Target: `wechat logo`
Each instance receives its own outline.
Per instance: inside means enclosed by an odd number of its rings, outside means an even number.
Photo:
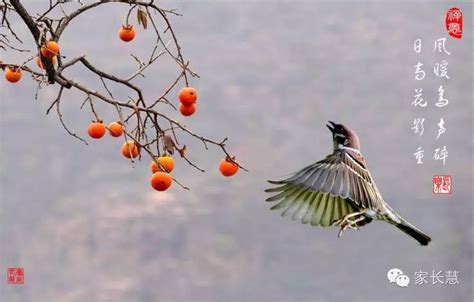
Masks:
[[[408,276],[403,273],[400,269],[396,268],[391,268],[387,273],[387,277],[390,283],[395,283],[400,287],[407,287],[410,282],[410,280]]]

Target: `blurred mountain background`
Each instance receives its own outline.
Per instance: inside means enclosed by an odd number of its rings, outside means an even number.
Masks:
[[[41,88],[37,102],[34,98],[36,84],[26,75],[16,86],[0,80],[0,277],[0,300],[5,301],[324,301],[472,301],[473,234],[472,177],[473,173],[472,2],[383,1],[281,1],[191,1],[159,1],[163,8],[177,8],[183,17],[170,17],[184,54],[201,77],[190,81],[200,92],[198,112],[187,119],[164,109],[199,133],[217,139],[229,137],[229,149],[248,170],[225,180],[216,168],[223,155],[219,149],[204,150],[201,142],[182,135],[179,142],[187,145],[191,159],[208,171],[202,174],[177,157],[174,175],[192,189],[186,192],[176,185],[162,194],[151,189],[148,157],[133,166],[120,155],[121,140],[108,137],[86,146],[65,133],[54,111],[44,116],[59,87]],[[424,248],[392,226],[377,221],[358,231],[349,231],[338,241],[336,228],[314,228],[280,217],[265,201],[266,180],[280,178],[331,153],[331,136],[324,123],[329,120],[344,123],[358,132],[369,167],[385,199],[405,218],[432,236],[433,242]],[[126,77],[137,68],[129,53],[145,57],[153,47],[153,32],[140,30],[132,43],[122,43],[116,35],[130,6],[108,3],[73,21],[60,40],[62,54],[70,58],[84,54],[102,70]],[[165,58],[147,70],[146,77],[133,81],[144,88],[145,98],[157,98],[180,71]],[[86,109],[78,110],[85,96],[73,91],[65,91],[61,105],[66,122],[75,133],[87,137],[86,128],[94,116]],[[414,285],[415,271],[459,271],[459,285]],[[463,9],[465,34],[460,41],[449,37],[444,27],[445,12],[453,5]],[[453,194],[446,196],[432,195],[432,178],[436,173],[453,176]],[[385,275],[392,266],[400,269],[412,279],[407,289],[389,283]],[[100,81],[78,66],[66,74],[96,89],[101,89]],[[19,286],[6,285],[6,268],[25,267],[25,285]],[[29,49],[34,49],[31,34],[15,16],[12,24]],[[447,59],[449,80],[437,78],[432,71],[434,63]],[[429,104],[426,108],[412,107],[414,89],[421,87]],[[1,51],[0,61],[22,63],[30,55]],[[446,145],[449,155],[445,166],[432,158],[434,149]],[[100,116],[107,122],[118,119],[111,107],[96,105]],[[413,118],[425,117],[425,132],[421,137],[412,133]],[[23,1],[30,12],[45,11],[49,1]],[[441,83],[451,104],[443,108],[434,106]],[[415,82],[413,65],[423,61],[427,77],[420,83]],[[433,52],[434,40],[445,37],[449,56]],[[417,165],[412,154],[420,146],[425,149],[424,165]],[[439,118],[445,119],[447,132],[435,141]],[[413,41],[422,38],[422,53],[413,52]],[[116,89],[116,98],[127,98],[126,91]],[[64,7],[69,11],[79,6],[69,3]]]

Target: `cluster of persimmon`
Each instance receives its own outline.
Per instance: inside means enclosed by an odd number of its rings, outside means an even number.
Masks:
[[[40,48],[40,54],[36,58],[36,63],[39,68],[44,69],[42,58],[44,60],[50,60],[53,65],[55,65],[57,61],[56,57],[59,53],[59,46],[57,42],[51,40],[46,43]],[[22,76],[21,68],[17,66],[7,66],[5,69],[5,78],[8,82],[15,83],[19,81]]]
[[[150,165],[152,176],[150,181],[153,188],[159,191],[165,191],[171,186],[173,179],[170,174],[174,167],[174,160],[169,154],[155,157]],[[107,130],[112,137],[119,137],[123,135],[124,131],[124,125],[120,122],[112,122],[107,126],[100,120],[92,122],[88,127],[87,131],[90,137],[94,139],[100,139],[106,134]],[[183,87],[178,94],[178,98],[180,103],[179,108],[180,113],[184,116],[192,116],[196,111],[196,103],[198,96],[197,89],[190,87]],[[55,66],[60,49],[57,42],[51,40],[40,47],[40,53],[36,58],[36,63],[39,68],[44,69],[44,63],[48,60]],[[232,176],[236,174],[239,168],[234,159],[227,157],[220,162],[219,167],[220,173],[226,177]],[[121,146],[121,154],[130,160],[139,156],[139,146],[132,140],[128,140]],[[5,79],[12,83],[18,82],[22,78],[21,66],[7,66],[5,69]],[[119,37],[122,41],[129,42],[133,40],[136,35],[136,31],[133,25],[123,25],[119,31]]]
[[[196,109],[196,102],[198,97],[197,90],[191,87],[184,87],[179,91],[178,95],[180,103],[179,108],[179,110],[183,116],[189,116],[195,113]]]
[[[56,41],[51,40],[41,46],[40,50],[40,54],[36,57],[36,63],[40,69],[44,69],[43,62],[45,60],[51,60],[52,65],[55,65],[57,61],[56,57],[59,53],[60,48]],[[17,66],[7,66],[5,69],[5,78],[8,82],[15,83],[21,80],[22,74],[21,67]],[[123,25],[119,31],[119,35],[120,39],[126,42],[130,42],[135,38],[136,32],[135,28],[131,25]]]
[[[102,138],[105,134],[108,128],[109,134],[113,137],[120,137],[123,133],[123,127],[121,123],[119,122],[113,122],[108,125],[108,127],[105,126],[102,121],[98,120],[100,121],[95,121],[90,124],[88,128],[88,133],[91,138],[98,139]]]
[[[155,157],[153,162],[151,163],[150,168],[153,174],[151,180],[151,186],[158,191],[163,191],[169,188],[172,183],[172,178],[169,173],[174,169],[174,161],[172,157],[167,155]],[[101,120],[92,122],[89,126],[87,130],[90,137],[94,139],[100,139],[106,134],[107,130],[112,137],[119,137],[123,135],[124,130],[123,125],[119,122],[112,122],[106,127]],[[121,152],[124,157],[131,159],[138,157],[139,153],[139,146],[132,140],[128,140],[121,146]]]
[[[43,62],[45,60],[50,60],[53,65],[55,65],[57,61],[56,57],[59,53],[60,48],[56,41],[51,40],[41,46],[40,50],[40,54],[36,57],[36,63],[39,68],[44,69]],[[17,66],[7,66],[5,69],[5,78],[8,82],[15,83],[21,80],[22,74],[21,67]],[[135,28],[131,25],[125,25],[120,28],[119,32],[119,36],[122,41],[128,42],[133,40],[136,34]]]
[[[95,121],[90,124],[88,128],[88,133],[91,138],[98,139],[102,138],[108,130],[110,135],[113,137],[121,137],[124,131],[123,125],[119,122],[114,122],[110,123],[107,127],[102,123],[104,122],[100,121]],[[121,151],[122,155],[127,158],[131,159],[136,158],[139,154],[139,146],[135,144],[134,140],[127,140],[122,146]]]
[[[171,185],[173,180],[170,174],[174,167],[174,161],[171,156],[164,154],[166,155],[155,157],[155,158],[150,165],[150,169],[152,173],[151,181],[151,185],[155,190],[162,191],[167,190]]]
[[[179,109],[182,115],[189,116],[195,113],[196,109],[196,103],[198,96],[197,90],[191,87],[184,87],[179,91],[178,96],[180,103]],[[239,167],[237,163],[235,162],[235,158],[227,157],[221,161],[219,165],[219,170],[223,176],[228,177],[235,175],[238,171]]]

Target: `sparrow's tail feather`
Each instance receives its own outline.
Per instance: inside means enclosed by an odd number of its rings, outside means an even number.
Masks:
[[[384,207],[387,211],[383,218],[386,221],[394,225],[403,232],[416,240],[423,246],[427,246],[431,240],[431,238],[423,232],[414,226],[404,219],[397,213],[385,202]]]
[[[431,240],[431,238],[420,230],[415,227],[406,221],[402,219],[401,218],[401,223],[395,224],[395,226],[408,235],[412,237],[416,240],[422,245],[424,246],[428,245]]]

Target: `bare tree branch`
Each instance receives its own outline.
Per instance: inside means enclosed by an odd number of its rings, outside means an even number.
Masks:
[[[169,94],[183,81],[185,86],[189,86],[189,77],[200,77],[189,68],[190,62],[185,61],[176,35],[167,15],[181,16],[174,9],[168,10],[158,7],[153,1],[121,0],[100,0],[87,5],[77,0],[80,7],[67,14],[64,6],[68,0],[50,0],[48,8],[43,12],[32,14],[28,12],[19,0],[12,0],[8,3],[3,0],[0,9],[2,16],[2,26],[8,28],[9,34],[0,34],[0,49],[23,52],[10,41],[9,36],[22,43],[8,19],[11,13],[18,14],[29,30],[37,48],[34,52],[40,53],[41,47],[46,43],[48,38],[58,41],[72,21],[82,14],[107,3],[128,4],[130,7],[125,17],[125,24],[128,24],[134,10],[140,10],[137,16],[149,20],[156,37],[149,56],[143,60],[131,53],[132,58],[138,63],[137,69],[126,79],[101,69],[83,55],[69,59],[63,54],[57,56],[58,65],[56,69],[51,60],[39,55],[45,69],[40,73],[27,66],[36,56],[30,57],[21,64],[0,63],[0,68],[15,66],[28,73],[37,82],[36,97],[40,88],[47,83],[59,85],[59,93],[47,110],[47,115],[55,107],[61,124],[68,134],[87,144],[85,140],[74,133],[67,127],[60,110],[60,104],[64,89],[72,89],[83,93],[85,97],[80,109],[87,103],[94,120],[101,120],[95,109],[95,102],[102,102],[109,105],[117,115],[117,119],[124,127],[123,139],[133,141],[140,148],[139,161],[144,151],[153,160],[160,155],[160,144],[165,137],[172,142],[172,148],[176,148],[184,161],[191,166],[201,172],[206,172],[186,156],[186,145],[178,149],[178,139],[185,141],[190,138],[201,141],[206,151],[211,145],[221,149],[225,157],[235,162],[242,169],[247,170],[236,162],[226,148],[227,139],[213,140],[193,131],[171,116],[162,112],[161,106],[170,106],[176,111],[175,105],[171,102]],[[169,84],[159,96],[150,100],[145,99],[142,89],[135,81],[138,76],[145,77],[147,68],[164,56],[172,58],[178,69],[177,76],[171,80]],[[73,77],[64,75],[64,71],[73,66],[78,66],[98,77],[104,87],[99,91],[89,88]],[[127,99],[115,99],[111,83],[131,91]],[[57,18],[49,17],[53,12],[61,10],[63,17]],[[174,177],[176,183],[185,189],[189,189]],[[163,122],[166,126],[162,127]]]

